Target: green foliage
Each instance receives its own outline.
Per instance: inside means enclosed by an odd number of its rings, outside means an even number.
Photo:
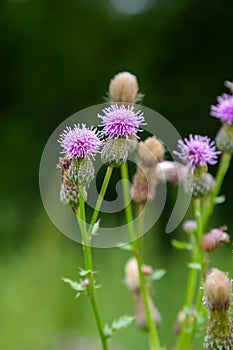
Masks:
[[[194,247],[191,243],[182,241],[179,241],[175,239],[174,238],[171,242],[173,246],[177,249],[182,250],[186,250],[191,251],[195,248]]]
[[[113,335],[118,331],[122,329],[127,328],[135,319],[135,317],[131,316],[123,316],[118,319],[113,321],[111,325],[105,325],[104,334],[105,332],[106,337],[110,338]]]

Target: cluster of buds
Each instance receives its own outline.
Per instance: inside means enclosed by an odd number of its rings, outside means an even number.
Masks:
[[[163,144],[154,136],[148,138],[144,141],[139,142],[137,157],[138,165],[136,173],[133,179],[133,183],[131,187],[131,196],[134,202],[139,203],[145,203],[149,200],[153,200],[155,196],[156,191],[156,187],[158,180],[156,176],[155,169],[158,163],[162,161],[164,157],[165,150]]]
[[[137,262],[135,258],[130,258],[127,262],[125,266],[125,281],[128,288],[133,294],[135,302],[136,308],[136,323],[139,328],[143,330],[148,330],[148,326],[146,316],[144,304],[140,288],[140,281]],[[153,301],[151,293],[151,286],[149,282],[147,285],[147,290],[149,298],[149,306],[155,323],[158,324],[161,322],[161,316]],[[150,276],[153,271],[152,267],[147,265],[143,265],[142,270],[145,276]]]
[[[212,269],[207,275],[205,283],[203,284],[204,294],[203,301],[204,305],[208,308],[209,312],[209,321],[207,330],[206,335],[204,341],[204,348],[207,350],[218,350],[222,349],[227,350],[231,350],[233,347],[233,322],[230,314],[230,310],[232,301],[232,281],[228,278],[227,274],[217,269]]]

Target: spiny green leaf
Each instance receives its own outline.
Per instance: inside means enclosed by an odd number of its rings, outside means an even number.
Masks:
[[[104,332],[106,337],[110,337],[117,331],[127,327],[134,321],[135,317],[133,316],[123,316],[118,319],[113,321],[113,323],[109,326],[110,325],[105,325]]]
[[[192,269],[201,270],[202,267],[200,263],[188,263],[187,266]]]
[[[192,244],[187,242],[178,241],[174,239],[171,242],[173,246],[177,249],[181,250],[185,250],[192,251],[194,248]]]
[[[166,273],[166,270],[162,269],[157,269],[153,271],[153,272],[149,277],[150,281],[151,279],[152,281],[161,279]]]
[[[84,292],[86,291],[86,287],[84,286],[83,286],[82,282],[80,282],[74,281],[68,278],[62,278],[62,280],[66,283],[68,283],[71,287],[71,288],[80,293],[80,292]]]

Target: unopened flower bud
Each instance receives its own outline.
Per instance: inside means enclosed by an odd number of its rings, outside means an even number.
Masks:
[[[116,167],[120,167],[121,165],[127,161],[128,155],[127,144],[127,140],[124,138],[117,138],[113,139],[110,139],[106,140],[104,145],[102,149],[101,156],[102,162],[108,166]]]
[[[223,151],[224,152],[232,154],[233,152],[233,125],[223,124],[218,133],[216,137],[216,144],[219,150]]]
[[[145,141],[141,141],[139,144],[138,153],[138,158],[140,163],[144,166],[149,166],[149,167],[153,166],[162,161],[164,157],[165,149],[162,143],[154,136],[152,137],[148,137]]]
[[[203,236],[202,241],[202,249],[208,252],[212,252],[213,251],[223,242],[228,242],[230,241],[230,237],[223,229],[219,228],[220,229],[213,229],[208,233]]]
[[[94,166],[92,160],[88,157],[86,157],[82,159],[74,159],[72,160],[68,170],[68,175],[71,181],[78,185],[88,185],[94,178],[95,171]]]
[[[184,184],[185,189],[188,193],[192,191],[192,195],[194,198],[198,198],[206,196],[208,194],[214,189],[215,185],[215,181],[214,177],[211,174],[204,172],[202,174],[198,174],[198,175],[190,173],[187,178],[187,179]]]
[[[78,207],[79,199],[79,193],[78,186],[71,181],[67,175],[66,171],[62,176],[62,180],[60,192],[60,198],[61,202],[65,204],[70,206],[73,210],[74,209]]]
[[[139,167],[138,167],[133,179],[133,183],[131,187],[131,196],[132,200],[136,203],[145,203],[154,199],[156,191],[156,185],[158,181],[157,181],[154,170],[153,168],[143,169]]]
[[[197,229],[197,222],[194,220],[186,220],[183,224],[182,228],[184,232],[187,232],[188,233],[193,231]]]
[[[206,281],[203,285],[204,292],[205,292],[203,300],[205,305],[209,308],[209,322],[206,335],[204,341],[204,348],[207,350],[226,349],[230,350],[233,346],[233,325],[232,320],[230,316],[230,307],[232,300],[232,285],[231,281],[224,272],[217,269],[212,269],[207,276]]]
[[[119,102],[134,103],[138,101],[142,96],[138,94],[138,84],[136,76],[128,72],[123,72],[116,74],[112,80],[111,81],[109,87],[109,93],[110,99],[114,102]]]
[[[143,330],[148,330],[148,328],[143,299],[141,294],[140,285],[140,280],[137,261],[135,258],[130,258],[127,262],[125,266],[125,279],[127,286],[133,293],[136,305],[136,323],[139,328]],[[151,289],[148,283],[147,288],[149,302],[149,306],[154,320],[157,324],[161,322],[161,317],[159,312],[156,307],[151,296]],[[143,273],[148,276],[152,274],[153,270],[151,266],[147,265],[143,265],[142,268]]]
[[[210,310],[219,310],[217,311],[225,310],[229,308],[232,300],[232,286],[231,281],[228,277],[227,274],[216,268],[213,268],[207,275],[206,280],[203,286],[205,294],[204,300]]]

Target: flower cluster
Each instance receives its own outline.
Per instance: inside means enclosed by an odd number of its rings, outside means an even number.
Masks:
[[[233,97],[232,95],[224,94],[223,95],[218,97],[217,99],[218,103],[217,105],[212,105],[211,108],[211,115],[219,119],[223,123],[227,123],[225,124],[232,125],[233,123]]]

